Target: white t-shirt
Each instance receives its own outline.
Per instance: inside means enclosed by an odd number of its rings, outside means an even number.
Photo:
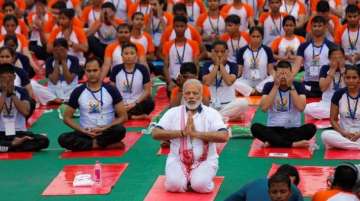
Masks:
[[[87,88],[86,84],[83,84],[75,89],[72,93],[69,100],[67,104],[71,107],[75,109],[79,108],[80,114],[80,126],[83,128],[94,128],[100,126],[108,125],[112,122],[115,117],[115,105],[121,102],[122,98],[118,90],[114,87],[110,85],[104,84],[98,91],[94,92]]]
[[[330,85],[322,94],[322,101],[324,101],[330,103],[331,101],[331,99],[336,90],[345,87],[344,79],[342,75],[341,76],[341,72],[337,71]],[[324,67],[323,65],[320,71],[320,78],[326,78],[330,69],[329,65],[325,65]]]

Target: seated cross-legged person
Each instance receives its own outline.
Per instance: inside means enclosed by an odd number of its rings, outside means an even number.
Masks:
[[[333,130],[327,130],[323,131],[322,135],[322,139],[325,145],[336,148],[345,149],[356,150],[360,150],[360,104],[358,104],[360,97],[360,71],[355,67],[347,67],[345,71],[345,79],[346,87],[338,90],[334,94],[331,101],[330,115],[330,119]]]
[[[17,151],[38,151],[42,149],[47,148],[49,144],[49,140],[46,136],[34,134],[26,130],[26,116],[28,116],[31,110],[30,105],[30,98],[28,94],[26,89],[19,87],[14,86],[15,75],[15,71],[14,67],[10,64],[0,64],[0,106],[1,110],[0,119],[0,152]]]
[[[185,192],[191,188],[194,192],[205,193],[212,192],[215,186],[213,180],[216,174],[218,167],[218,155],[216,149],[216,143],[222,143],[227,141],[229,136],[228,132],[220,114],[216,110],[201,104],[202,100],[202,83],[195,79],[189,79],[184,84],[183,89],[184,105],[182,105],[169,109],[160,120],[158,124],[153,130],[153,138],[157,140],[170,140],[170,152],[167,159],[165,170],[165,187],[167,191],[174,192]]]
[[[264,87],[263,94],[260,106],[263,111],[268,113],[267,121],[267,125],[256,123],[252,125],[251,130],[254,137],[264,142],[264,146],[285,147],[309,147],[309,141],[315,134],[316,130],[316,126],[312,124],[301,125],[301,113],[304,109],[306,104],[306,99],[303,86],[298,83],[293,82],[291,74],[291,64],[286,61],[280,61],[276,67],[274,82],[267,83]]]
[[[135,45],[131,43],[123,44],[122,48],[122,52],[123,64],[115,65],[112,70],[110,75],[110,79],[113,84],[121,93],[126,110],[130,119],[143,119],[147,117],[154,109],[154,102],[151,97],[151,85],[150,76],[149,72],[146,67],[142,65],[137,63],[137,49]]]
[[[329,52],[329,57],[330,61],[329,65],[324,65],[320,70],[320,76],[319,85],[322,92],[322,98],[320,102],[315,102],[307,104],[305,108],[304,113],[309,115],[317,119],[323,119],[330,118],[330,113],[331,99],[336,90],[340,88],[344,87],[344,78],[343,74],[345,70],[345,56],[343,48],[332,48]]]
[[[69,150],[78,151],[97,149],[123,148],[125,146],[121,141],[125,136],[126,129],[121,124],[127,120],[127,114],[124,106],[122,102],[122,97],[116,88],[110,85],[102,84],[100,79],[101,75],[101,63],[96,59],[89,59],[85,66],[85,73],[88,79],[88,82],[76,88],[71,95],[64,114],[64,122],[75,131],[61,134],[58,139],[59,144],[63,147]],[[75,122],[72,117],[76,109],[79,109],[80,113],[80,124]]]
[[[222,41],[217,41],[213,43],[212,50],[212,61],[203,67],[202,78],[204,84],[210,86],[211,92],[211,107],[219,110],[222,116],[229,120],[241,119],[241,117],[244,117],[244,113],[247,109],[248,104],[245,99],[236,99],[235,91],[232,85],[235,82],[238,70],[238,66],[234,63],[227,61],[228,47],[226,43]]]
[[[79,64],[79,60],[74,56],[68,55],[68,44],[65,38],[59,38],[54,41],[53,56],[47,59],[46,64],[46,74],[49,79],[48,85],[48,89],[52,95],[56,98],[63,100],[68,101],[69,97],[72,92],[78,85],[78,76],[81,70],[81,68]]]

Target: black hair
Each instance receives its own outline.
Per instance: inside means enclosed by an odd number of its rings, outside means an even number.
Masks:
[[[115,12],[116,10],[116,9],[115,5],[111,2],[106,2],[101,5],[101,9],[109,8]]]
[[[347,14],[352,13],[357,13],[358,15],[359,11],[359,8],[355,5],[348,5],[345,10],[346,15]]]
[[[311,24],[318,23],[325,24],[323,25],[327,24],[327,23],[326,19],[322,16],[316,15],[316,17],[315,15],[311,21]]]
[[[282,26],[284,27],[287,21],[291,21],[292,22],[296,25],[296,21],[295,17],[291,15],[286,15],[288,16],[285,16],[282,22]]]
[[[52,9],[56,9],[60,10],[65,9],[67,8],[66,3],[63,1],[58,1],[51,6]]]
[[[231,23],[233,24],[240,25],[241,21],[240,17],[237,15],[233,14],[231,15],[230,15],[225,18],[225,22],[226,24]]]
[[[338,46],[335,46],[329,49],[328,58],[330,58],[333,53],[339,51],[344,55],[345,55],[344,49],[342,47]]]
[[[15,10],[16,9],[16,5],[15,5],[14,1],[5,1],[5,2],[2,7],[2,9],[5,9],[7,7],[11,7]]]
[[[10,73],[14,74],[15,73],[15,69],[13,65],[11,64],[0,64],[0,74]]]
[[[136,12],[131,16],[131,20],[132,20],[136,17],[135,16],[139,15],[143,17],[144,17],[144,14],[141,12]]]
[[[87,58],[86,62],[85,63],[84,67],[86,70],[86,67],[89,63],[96,62],[99,64],[99,68],[103,67],[102,66],[103,61],[99,58],[95,56]]]
[[[295,177],[294,184],[297,185],[300,183],[300,178],[298,170],[293,166],[292,166],[288,164],[284,164],[282,165],[277,169],[276,173],[284,174],[289,176],[290,177]]]
[[[282,68],[280,69],[285,69],[287,68],[291,70],[292,68],[290,62],[289,62],[285,60],[280,60],[274,67],[275,70],[279,69]]]
[[[75,10],[73,9],[64,8],[66,9],[61,9],[59,14],[61,15],[65,15],[67,18],[72,19],[75,17]]]
[[[321,0],[317,3],[316,8],[316,12],[320,12],[322,13],[329,12],[330,10],[329,2],[324,0]]]
[[[182,22],[186,24],[187,24],[188,21],[186,17],[185,16],[177,15],[176,15],[173,20],[174,25],[176,21],[177,22]]]
[[[187,13],[186,5],[183,3],[177,3],[173,6],[173,10],[172,8],[173,12],[171,13],[176,14],[177,11],[182,11],[186,13]]]
[[[68,43],[66,39],[64,38],[58,38],[54,41],[53,46],[54,47],[63,47],[67,49],[68,49]]]
[[[345,70],[345,74],[349,71],[356,71],[356,72],[360,78],[360,69],[355,65],[349,65],[347,66],[346,66]]]
[[[42,5],[47,5],[47,0],[35,0],[34,4],[39,3],[44,4]]]
[[[136,53],[137,52],[137,48],[135,44],[133,43],[129,43],[131,42],[127,43],[121,45],[122,50],[122,54],[126,48],[131,48],[135,49]]]
[[[262,27],[258,26],[254,26],[250,28],[249,32],[250,36],[253,32],[258,31],[261,35],[263,39],[264,33],[264,31]]]
[[[195,75],[197,75],[197,69],[196,65],[192,62],[185,62],[181,64],[180,69],[180,74],[182,75],[188,73]]]
[[[344,165],[339,165],[341,166],[336,167],[334,175],[334,179],[332,183],[332,187],[338,187],[346,191],[351,191],[355,184],[356,184],[357,176],[358,176],[356,171],[352,168],[348,166]]]
[[[3,24],[5,25],[6,22],[10,21],[14,21],[17,26],[18,24],[18,18],[17,20],[16,16],[12,15],[6,15],[3,19]]]
[[[16,54],[15,50],[9,47],[5,46],[1,47],[0,48],[0,53],[2,53],[4,51],[8,51],[11,55],[13,57],[17,56],[16,55]]]
[[[8,41],[12,41],[15,42],[16,46],[18,45],[18,41],[17,38],[15,34],[6,34],[4,38],[4,44],[7,44]]]
[[[272,185],[272,184],[277,183],[285,183],[288,187],[290,191],[291,189],[291,181],[288,175],[280,173],[275,173],[275,174],[271,176],[268,180],[268,188],[270,189]]]
[[[118,25],[116,29],[117,31],[117,33],[120,29],[124,29],[125,28],[129,30],[130,31],[131,30],[131,26],[129,24],[125,23]]]
[[[219,40],[215,40],[212,44],[211,46],[213,50],[215,47],[215,46],[220,45],[224,47],[226,48],[224,49],[228,49],[228,46],[226,42]]]

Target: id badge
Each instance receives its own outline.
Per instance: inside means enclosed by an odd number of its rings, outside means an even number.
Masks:
[[[15,116],[13,115],[4,115],[3,117],[3,121],[5,129],[5,135],[8,136],[12,136],[16,134],[15,125]]]
[[[270,33],[270,36],[278,36],[278,33],[276,29],[272,29]]]
[[[129,86],[125,85],[123,92],[126,93],[127,93],[131,94],[132,92],[131,88]]]
[[[215,100],[214,106],[216,109],[220,109],[221,107],[221,103],[218,97],[216,97]]]
[[[156,33],[153,34],[153,38],[154,44],[155,46],[159,46],[161,41],[161,33],[156,32]]]
[[[256,80],[260,79],[260,73],[259,69],[251,69],[250,72],[250,77],[252,80]]]
[[[311,66],[310,69],[310,76],[315,77],[319,76],[319,67],[317,66]]]
[[[97,119],[96,123],[97,121],[97,126],[105,126],[107,124],[103,114],[99,115],[99,118],[97,118]]]

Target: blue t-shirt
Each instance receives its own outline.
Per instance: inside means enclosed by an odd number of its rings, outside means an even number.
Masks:
[[[261,178],[263,179],[258,179],[245,185],[238,191],[229,196],[225,201],[271,201],[269,195],[268,190],[268,179],[266,178]],[[289,200],[290,201],[303,201],[303,197],[301,193],[295,185],[292,185],[291,188],[292,194]]]

